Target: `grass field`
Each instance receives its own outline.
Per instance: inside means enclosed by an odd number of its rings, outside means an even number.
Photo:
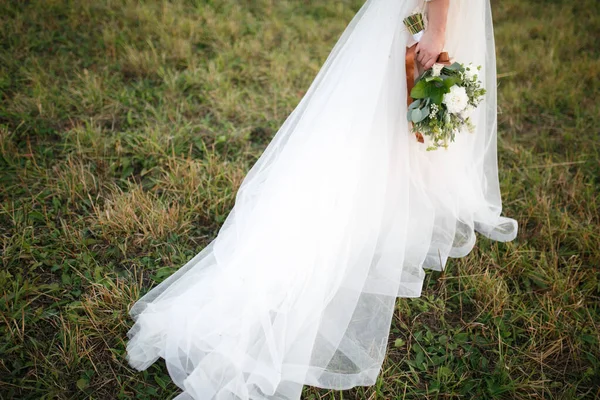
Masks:
[[[362,2],[358,0],[204,0],[145,1],[123,0],[0,0],[0,380],[0,399],[168,399],[178,394],[161,361],[139,374],[128,367],[124,357],[126,333],[131,324],[126,310],[143,292],[179,268],[213,238],[233,204],[237,188],[245,174],[305,92],[335,42]],[[600,399],[600,65],[600,6],[597,0],[493,0],[499,77],[499,163],[505,215],[519,220],[520,234],[513,243],[497,243],[480,236],[474,252],[462,259],[451,259],[444,273],[429,271],[422,298],[398,300],[386,362],[376,386],[338,392],[305,387],[305,399]]]

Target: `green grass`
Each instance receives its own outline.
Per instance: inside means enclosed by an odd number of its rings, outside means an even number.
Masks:
[[[125,335],[131,323],[126,310],[142,293],[181,266],[213,239],[234,202],[236,190],[245,174],[304,93],[361,1],[239,0],[136,1],[132,0],[54,0],[21,2],[0,0],[0,349],[0,399],[153,399],[174,397],[177,392],[160,361],[141,374],[129,369],[124,358]],[[422,298],[398,300],[388,354],[377,386],[336,392],[305,387],[305,399],[600,399],[600,210],[600,21],[597,0],[493,1],[499,73],[499,163],[505,215],[518,219],[520,234],[513,243],[495,243],[480,236],[474,252],[462,259],[452,259],[443,273],[429,271]]]

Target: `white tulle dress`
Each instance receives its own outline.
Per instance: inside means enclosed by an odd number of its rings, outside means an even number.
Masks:
[[[517,221],[502,216],[497,159],[495,51],[489,0],[452,0],[448,17],[446,49],[455,60],[484,66],[480,74],[488,94],[474,114],[475,133],[462,132],[447,150],[427,151],[409,130],[406,116],[407,102],[405,52],[413,40],[401,21],[419,5],[418,0],[367,0],[343,33],[302,100],[287,119],[241,184],[234,206],[214,241],[175,273],[142,297],[130,311],[135,323],[128,335],[127,356],[130,365],[141,371],[162,357],[174,382],[183,390],[177,400],[300,399],[303,385],[334,389],[374,385],[384,359],[396,297],[420,297],[426,268],[442,271],[449,257],[463,257],[471,251],[476,240],[475,231],[493,240],[508,241],[516,238]]]

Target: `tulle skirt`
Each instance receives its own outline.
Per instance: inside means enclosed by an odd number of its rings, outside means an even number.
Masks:
[[[493,240],[506,241],[516,238],[517,222],[502,216],[496,152],[496,78],[494,43],[489,0],[452,0],[448,18],[446,50],[458,61],[482,66],[481,78],[488,93],[474,114],[475,133],[461,132],[447,150],[427,151],[409,130],[406,115],[405,51],[412,40],[401,21],[420,4],[415,0],[368,0],[349,24],[306,93],[243,180],[234,206],[214,240],[179,270],[141,298],[130,310],[135,323],[128,335],[127,359],[139,371],[163,357],[174,382],[183,390],[178,400],[271,399],[298,400],[304,385],[335,389],[374,385],[385,355],[396,297],[419,297],[426,269],[443,270],[449,257],[463,257],[473,249],[477,232]]]

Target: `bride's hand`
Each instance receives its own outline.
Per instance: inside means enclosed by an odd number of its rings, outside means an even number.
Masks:
[[[424,68],[426,70],[432,67],[435,62],[436,62],[439,55],[442,51],[444,46],[445,36],[443,32],[438,32],[427,29],[424,33],[416,48],[417,60]]]

